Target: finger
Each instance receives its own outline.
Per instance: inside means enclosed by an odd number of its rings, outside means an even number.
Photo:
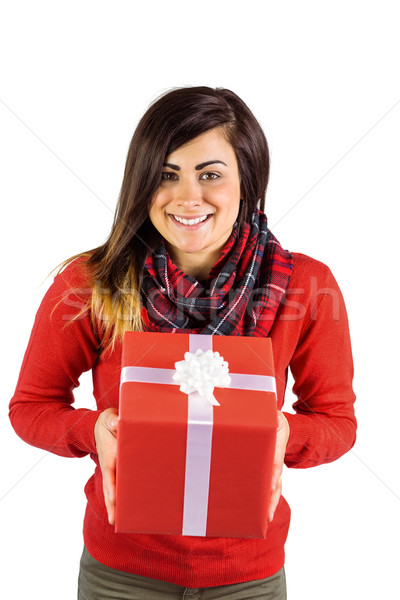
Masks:
[[[115,409],[109,413],[107,423],[107,429],[116,436],[118,424],[118,413]]]
[[[271,490],[275,490],[282,475],[283,469],[283,462],[279,462],[281,463],[275,464],[273,466],[272,476],[271,483]]]
[[[272,472],[271,483],[271,490],[274,491],[277,487],[282,476],[283,470],[283,460],[278,457],[276,461],[274,461]]]
[[[269,523],[273,520],[274,514],[280,499],[282,491],[282,481],[280,478],[275,488],[272,492],[271,490],[269,509],[268,518]]]
[[[114,524],[114,517],[116,492],[115,477],[115,470],[111,468],[105,468],[103,472],[103,489],[106,507],[110,524]]]
[[[115,523],[115,505],[111,505],[108,511],[108,520],[110,525],[114,525]]]
[[[108,493],[104,486],[103,491],[105,500],[105,504],[108,518],[110,525],[113,525],[115,521],[115,503],[111,502],[108,496]]]
[[[282,474],[286,448],[288,434],[286,426],[286,419],[283,414],[278,412],[278,427],[276,436],[276,440],[274,457],[272,475],[272,490],[275,489]]]

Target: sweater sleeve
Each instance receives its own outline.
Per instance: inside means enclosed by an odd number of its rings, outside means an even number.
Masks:
[[[356,434],[356,419],[354,413],[355,396],[352,388],[353,364],[347,314],[341,292],[330,270],[325,265],[325,284],[322,288],[311,293],[309,311],[301,332],[300,338],[290,363],[290,368],[295,381],[292,392],[298,397],[293,406],[296,414],[285,413],[290,425],[290,434],[284,463],[289,467],[304,468],[334,461],[354,446]]]
[[[94,425],[101,411],[82,408],[77,410],[71,405],[74,401],[73,391],[79,384],[79,378],[82,373],[92,368],[97,358],[98,341],[92,326],[88,311],[80,315],[91,291],[82,275],[82,260],[78,259],[72,263],[56,278],[44,297],[38,310],[23,361],[15,393],[10,403],[10,420],[17,434],[28,443],[59,455],[79,457],[96,452],[94,436]]]

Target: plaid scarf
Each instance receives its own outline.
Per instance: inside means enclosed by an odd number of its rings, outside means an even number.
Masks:
[[[280,302],[289,282],[292,266],[292,255],[282,248],[267,226],[267,219],[264,213],[258,211],[253,214],[251,224],[245,223],[240,229],[236,226],[222,251],[222,255],[211,269],[208,280],[201,282],[183,272],[169,257],[164,242],[147,258],[141,291],[142,315],[145,330],[163,332],[201,333],[214,335],[267,336],[273,324]]]

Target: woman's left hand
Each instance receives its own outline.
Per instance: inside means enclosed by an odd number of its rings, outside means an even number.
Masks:
[[[270,523],[272,520],[282,492],[282,473],[286,448],[289,437],[290,431],[289,423],[284,415],[281,411],[278,411],[278,425],[275,450],[273,469],[272,484],[270,497],[269,512],[268,517]]]

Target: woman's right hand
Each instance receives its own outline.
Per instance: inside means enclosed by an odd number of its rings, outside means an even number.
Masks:
[[[97,452],[103,480],[103,490],[106,508],[107,510],[109,523],[113,526],[115,519],[116,478],[117,433],[118,417],[118,411],[114,408],[108,408],[100,414],[95,424],[94,433]]]

